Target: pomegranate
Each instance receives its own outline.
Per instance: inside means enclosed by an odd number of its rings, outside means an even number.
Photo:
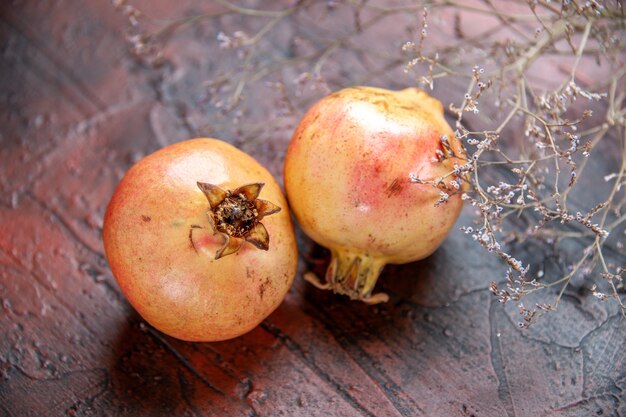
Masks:
[[[296,272],[297,249],[286,200],[273,176],[250,156],[226,143],[215,139],[195,139],[168,146],[146,157],[133,166],[118,185],[106,211],[103,230],[104,247],[112,271],[123,293],[142,317],[156,328],[174,337],[191,341],[216,341],[236,337],[254,328],[280,304],[291,285]]]
[[[383,293],[371,294],[383,266],[388,263],[406,263],[427,257],[439,247],[456,220],[462,208],[461,191],[465,185],[462,177],[454,175],[455,165],[463,163],[464,151],[444,117],[442,104],[420,89],[413,88],[397,91],[368,87],[352,87],[333,93],[317,102],[304,116],[294,133],[287,152],[284,173],[285,187],[292,211],[305,233],[318,243],[330,249],[331,259],[324,282],[310,274],[305,277],[319,288],[328,289],[371,304],[386,301],[389,297]]]

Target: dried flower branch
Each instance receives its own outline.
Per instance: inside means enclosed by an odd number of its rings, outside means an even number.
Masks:
[[[468,160],[472,161],[472,191],[463,195],[477,210],[479,228],[467,227],[461,228],[489,252],[499,255],[509,266],[506,275],[506,288],[501,289],[494,280],[489,288],[501,302],[517,301],[540,289],[561,286],[553,304],[538,303],[531,310],[520,303],[521,327],[527,327],[545,312],[555,310],[572,279],[579,275],[596,281],[602,277],[607,291],[601,292],[595,283],[590,292],[600,300],[615,299],[625,317],[622,275],[609,270],[624,272],[622,266],[610,266],[605,263],[604,248],[610,235],[622,222],[625,196],[621,186],[625,175],[626,151],[624,94],[616,96],[618,84],[624,91],[626,67],[621,41],[611,32],[624,34],[624,10],[616,3],[587,2],[583,5],[563,1],[559,10],[545,2],[530,2],[530,8],[540,26],[537,30],[539,38],[520,43],[511,40],[503,51],[498,41],[490,45],[484,40],[479,47],[493,52],[489,63],[490,71],[483,70],[482,66],[474,65],[468,78],[468,87],[460,105],[450,105],[450,112],[456,116],[457,136],[464,139],[468,147]],[[504,246],[527,239],[541,239],[557,246],[570,237],[588,243],[578,259],[569,265],[570,272],[559,278],[539,276],[529,277],[531,268],[504,251]],[[606,178],[613,186],[606,197],[585,211],[570,209],[568,196],[581,191],[576,186],[589,158],[601,141],[613,141],[621,151],[621,168]],[[561,45],[563,39],[567,42],[574,61],[561,84],[538,93],[530,71],[536,62],[554,54],[568,54]],[[498,128],[481,130],[469,127],[483,121],[468,118],[467,114],[479,114],[479,98],[494,88],[498,90],[495,98],[499,111],[508,110]],[[608,68],[608,81],[582,87],[577,77],[579,66],[590,55]],[[592,108],[580,108],[580,99],[607,104],[604,120],[593,119]],[[507,217],[527,217],[527,223],[536,223],[523,234],[517,233],[513,223],[504,223]],[[523,120],[525,142],[511,144],[509,134]],[[420,55],[409,62],[410,66],[426,59],[422,48],[414,48]],[[500,175],[514,180],[493,182],[493,171],[496,167]],[[506,18],[507,25],[523,17],[508,16],[492,11],[501,19]],[[452,58],[439,52],[437,61],[444,62]],[[572,234],[569,227],[567,231],[557,225],[573,226],[579,232]],[[461,31],[458,20],[455,31]]]

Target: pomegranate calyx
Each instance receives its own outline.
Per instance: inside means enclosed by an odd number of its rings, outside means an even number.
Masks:
[[[304,279],[319,289],[331,290],[335,293],[346,295],[353,300],[358,300],[370,304],[376,304],[388,301],[389,297],[384,293],[371,294],[382,270],[385,265],[385,261],[367,254],[359,253],[348,250],[331,250],[331,260],[325,275],[325,282],[321,282],[319,278],[313,273],[306,273]]]
[[[269,201],[258,199],[263,183],[255,183],[244,185],[232,191],[223,189],[216,185],[201,182],[197,182],[198,187],[205,195],[209,203],[208,219],[214,233],[218,233],[224,236],[224,245],[216,252],[215,259],[237,252],[246,240],[261,250],[269,250],[269,235],[266,228],[260,221],[267,216],[278,212],[282,209]]]

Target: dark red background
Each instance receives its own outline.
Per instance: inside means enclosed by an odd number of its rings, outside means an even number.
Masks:
[[[392,295],[388,304],[370,307],[311,288],[301,277],[307,268],[322,272],[328,254],[300,235],[302,259],[296,283],[280,308],[251,333],[231,341],[216,343],[186,343],[167,337],[143,323],[121,294],[107,266],[100,239],[103,212],[117,182],[133,162],[164,145],[201,133],[224,136],[259,159],[279,178],[292,120],[250,142],[238,138],[231,127],[193,125],[196,110],[184,107],[205,79],[199,70],[211,62],[210,50],[215,48],[215,32],[188,31],[171,50],[167,68],[150,69],[129,55],[125,38],[127,20],[106,1],[61,0],[54,2],[4,1],[0,7],[0,315],[0,416],[114,415],[317,416],[541,416],[624,415],[626,325],[615,308],[594,299],[584,287],[569,289],[557,311],[526,332],[518,330],[516,307],[506,309],[487,291],[490,280],[502,280],[504,267],[456,229],[434,256],[414,264],[387,267],[377,288]],[[219,7],[195,2],[158,2],[147,8],[160,17],[189,10],[220,11]],[[522,250],[537,262],[552,255],[532,245]],[[248,99],[260,109],[270,104],[262,94]],[[378,78],[379,84],[396,87],[394,79]],[[465,211],[460,222],[470,223],[471,210]],[[191,57],[197,66],[186,66]]]

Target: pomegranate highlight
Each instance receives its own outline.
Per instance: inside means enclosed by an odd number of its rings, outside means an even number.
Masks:
[[[316,103],[304,116],[294,133],[286,155],[284,175],[286,192],[292,211],[305,233],[319,244],[331,249],[331,260],[323,283],[311,273],[304,277],[318,288],[326,289],[372,304],[387,301],[388,297],[385,293],[371,294],[385,263],[401,264],[425,258],[438,248],[457,219],[462,207],[461,191],[466,186],[462,178],[453,174],[456,164],[463,165],[464,149],[445,120],[442,104],[420,89],[413,88],[397,91],[368,87],[352,87],[333,93]]]
[[[279,186],[270,173],[249,155],[224,142],[214,139],[195,139],[168,146],[146,157],[133,166],[118,185],[106,211],[103,230],[104,248],[112,271],[123,293],[143,318],[160,331],[177,338],[190,341],[217,341],[233,338],[251,330],[277,308],[291,286],[297,268],[297,247],[286,201]]]

